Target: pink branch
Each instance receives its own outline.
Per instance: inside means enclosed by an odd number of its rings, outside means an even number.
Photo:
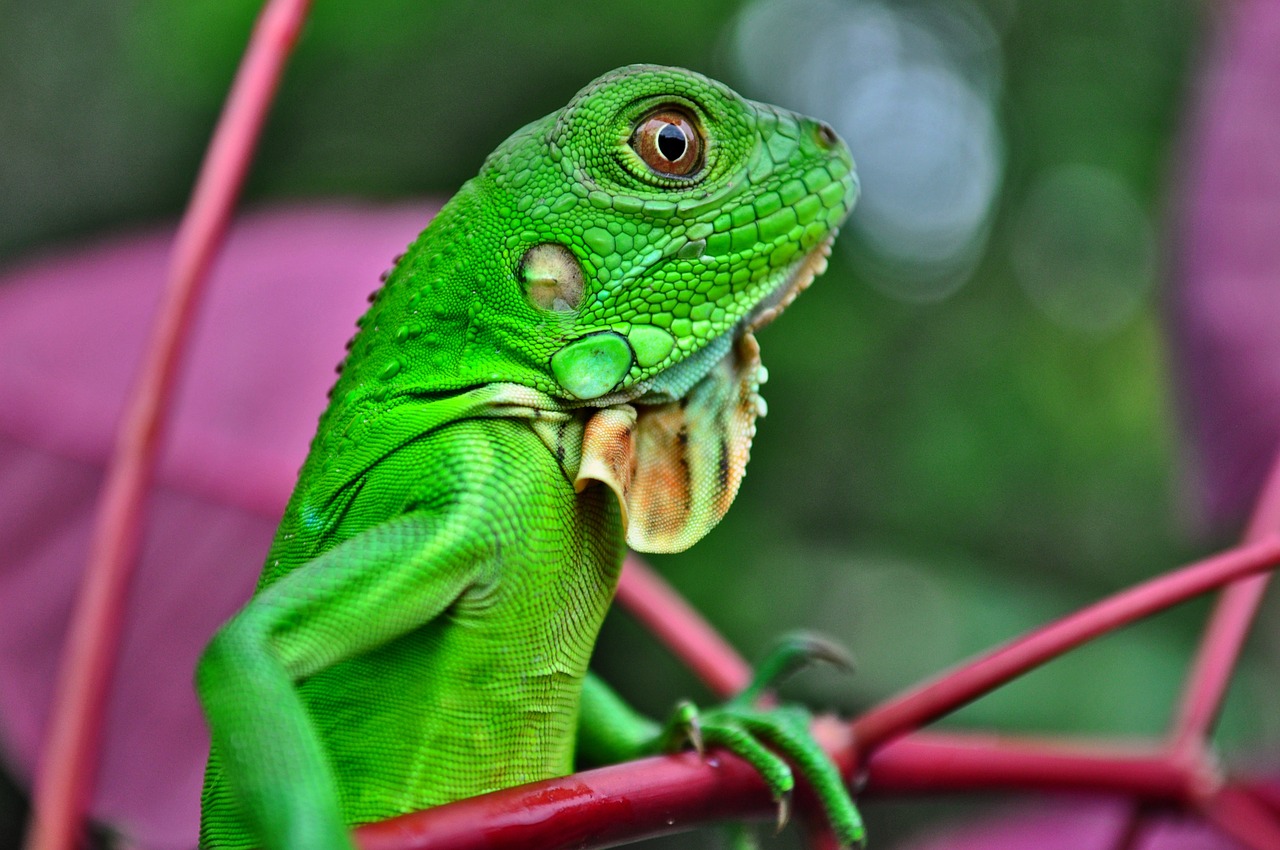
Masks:
[[[730,819],[771,819],[775,807],[757,772],[735,757],[714,749],[706,760],[689,753],[640,760],[499,791],[356,829],[357,842],[363,850],[498,850],[533,847],[548,850],[606,847]],[[993,738],[918,734],[886,746],[871,759],[868,793],[964,792],[995,789],[1111,792],[1162,803],[1183,803],[1213,795],[1216,780],[1176,764],[1157,748],[1117,754],[1114,747],[1065,743],[1012,741]],[[849,763],[853,753],[847,726],[824,719],[814,731],[836,763]]]
[[[272,0],[261,14],[223,112],[174,245],[165,300],[157,317],[143,367],[129,398],[98,506],[89,557],[60,665],[49,736],[39,768],[27,847],[33,850],[63,850],[77,845],[96,770],[105,705],[118,653],[125,604],[141,537],[142,503],[152,481],[171,400],[194,311],[223,235],[279,78],[309,4],[309,0]]]
[[[1252,850],[1280,850],[1280,827],[1265,805],[1242,787],[1233,784],[1225,787],[1205,801],[1201,809],[1206,818],[1224,833]]]
[[[1264,541],[1234,549],[1148,581],[1106,599],[1012,641],[971,662],[870,710],[854,722],[854,733],[864,753],[948,713],[1008,681],[1097,636],[1222,585],[1274,567],[1280,560],[1280,537],[1272,537]]]
[[[717,694],[728,697],[745,687],[751,676],[750,667],[699,613],[642,560],[633,554],[628,554],[618,586],[617,599],[625,607]]]
[[[1227,588],[1218,599],[1186,683],[1170,736],[1173,750],[1195,749],[1202,746],[1218,713],[1243,645],[1266,590],[1270,576],[1260,575],[1246,579]],[[1253,543],[1280,534],[1280,454],[1278,454],[1258,500],[1244,536],[1244,542]]]
[[[1280,785],[1273,779],[1257,779],[1250,781],[1239,780],[1235,784],[1247,791],[1263,805],[1280,815]]]
[[[1221,780],[1204,766],[1176,764],[1160,748],[1028,739],[1013,739],[992,735],[917,733],[885,745],[869,759],[867,793],[925,793],[1003,790],[1040,791],[1080,791],[1121,794],[1149,800],[1185,802],[1200,799],[1203,789],[1214,789]]]
[[[742,760],[716,752],[706,760],[693,753],[651,758],[502,790],[356,829],[357,844],[364,850],[497,850],[501,848],[578,848],[603,847],[689,829],[704,823],[772,816],[774,806],[760,776]]]

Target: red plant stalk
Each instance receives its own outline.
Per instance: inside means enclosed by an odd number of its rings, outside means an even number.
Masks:
[[[1216,773],[1170,761],[1163,749],[1154,745],[1004,738],[993,734],[920,733],[892,741],[872,755],[867,764],[866,793],[912,794],[1003,790],[1113,793],[1163,803],[1190,804],[1217,789],[1223,781]]]
[[[189,329],[209,271],[221,243],[265,117],[310,0],[271,0],[261,13],[213,137],[175,241],[163,303],[156,320],[144,363],[127,403],[98,504],[85,576],[77,597],[59,669],[50,729],[37,774],[32,820],[25,845],[32,850],[67,850],[78,844],[97,766],[104,710],[118,653],[125,605],[141,538],[143,502],[152,480]]]
[[[660,576],[638,556],[628,553],[617,588],[617,600],[662,642],[714,692],[723,697],[731,696],[746,686],[751,678],[750,667],[707,621]]]
[[[1000,685],[1092,639],[1172,605],[1244,577],[1274,568],[1280,559],[1280,535],[1252,544],[1244,545],[1142,583],[1023,636],[868,711],[854,722],[854,733],[864,754],[886,742],[916,729],[964,705]]]
[[[690,752],[640,760],[502,790],[358,828],[357,843],[365,850],[468,850],[483,846],[491,850],[538,847],[542,850],[612,846],[729,819],[772,819],[776,810],[759,774],[739,759],[713,751],[707,759]],[[912,741],[899,741],[880,752],[868,792],[964,790],[1037,787],[1044,790],[1114,790],[1162,801],[1182,800],[1184,777],[1158,754],[1116,755],[1026,745],[1001,760],[1002,745],[933,745],[921,749]],[[916,780],[939,763],[956,765],[923,787]]]
[[[1226,835],[1231,837],[1252,850],[1280,850],[1280,825],[1264,804],[1241,786],[1232,784],[1226,786],[1203,802],[1200,808],[1206,819]]]
[[[688,753],[645,759],[503,790],[358,828],[355,835],[362,850],[458,850],[538,847],[542,850],[606,847],[730,819],[773,819],[776,809],[758,773],[737,758],[712,749],[707,759]],[[1013,789],[1024,790],[1113,792],[1167,804],[1184,804],[1195,782],[1157,748],[1120,754],[1112,747],[1042,743],[1009,743],[993,738],[919,735],[888,745],[873,757],[867,794]],[[818,727],[820,739],[838,761],[852,751],[847,726],[829,722]]]
[[[1241,581],[1227,588],[1218,599],[1188,677],[1170,733],[1170,748],[1176,752],[1194,751],[1202,748],[1219,711],[1240,653],[1270,579],[1269,575],[1259,575]],[[1252,514],[1243,539],[1249,543],[1280,534],[1280,453],[1278,453]]]

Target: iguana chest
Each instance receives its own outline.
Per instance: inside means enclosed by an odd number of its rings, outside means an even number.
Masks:
[[[375,496],[384,507],[401,498],[427,504],[447,498],[471,500],[477,544],[476,580],[443,615],[389,643],[324,671],[301,684],[300,692],[336,772],[348,824],[365,822],[571,771],[582,679],[601,623],[613,596],[624,548],[620,514],[613,492],[596,484],[576,494],[555,457],[522,422],[476,420],[455,425],[390,459],[380,472],[401,495],[384,490]],[[360,515],[360,499],[376,498],[365,484],[351,515]],[[450,479],[422,481],[423,474]]]

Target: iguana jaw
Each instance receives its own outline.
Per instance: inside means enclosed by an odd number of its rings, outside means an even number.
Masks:
[[[746,318],[742,332],[751,333],[770,323],[803,291],[812,283],[815,278],[825,272],[828,266],[828,260],[837,231],[832,230],[816,247],[803,257],[781,285],[759,303]]]
[[[791,267],[780,282],[767,294],[737,323],[702,349],[675,366],[637,385],[625,396],[607,399],[611,403],[623,400],[644,406],[670,403],[686,397],[701,382],[716,371],[716,366],[726,358],[733,360],[735,351],[745,342],[755,345],[754,332],[775,319],[817,276],[825,271],[835,235],[833,231]]]

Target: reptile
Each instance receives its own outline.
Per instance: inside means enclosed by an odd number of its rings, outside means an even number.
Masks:
[[[808,733],[807,715],[796,706],[757,709],[754,697],[780,672],[823,652],[803,642],[784,644],[743,695],[703,712],[685,703],[665,725],[640,716],[588,671],[589,656],[616,585],[626,545],[643,552],[680,552],[706,534],[729,508],[743,475],[766,376],[754,334],[825,269],[833,238],[854,204],[858,185],[849,150],[829,125],[741,97],[722,84],[685,69],[636,65],[609,72],[584,87],[565,107],[516,131],[492,153],[386,273],[356,331],[250,601],[213,635],[198,664],[195,681],[213,739],[202,799],[200,848],[352,848],[351,827],[493,790],[572,772],[575,756],[612,761],[693,744],[726,746],[756,766],[782,806],[795,782],[788,758],[815,788],[842,843],[861,843],[863,824],[839,776]]]

